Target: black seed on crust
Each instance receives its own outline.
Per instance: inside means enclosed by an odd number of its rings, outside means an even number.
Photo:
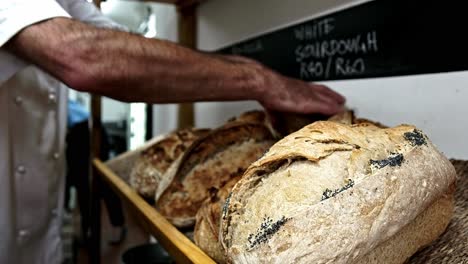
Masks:
[[[404,133],[404,138],[410,142],[412,146],[416,146],[427,145],[427,143],[425,135],[420,131],[416,129],[415,128],[412,132],[408,132]]]
[[[285,218],[285,216],[282,216],[282,218],[275,222],[269,217],[265,216],[263,219],[263,221],[260,226],[256,231],[255,234],[250,233],[247,239],[249,244],[248,250],[249,249],[250,250],[254,248],[256,246],[260,244],[265,243],[275,234],[280,230],[280,228],[291,218]]]
[[[331,190],[327,188],[323,193],[321,199],[321,201],[328,199],[337,195],[337,194],[342,192],[354,186],[354,182],[352,179],[348,179],[346,184],[342,187],[334,190]]]
[[[380,169],[385,167],[388,166],[393,167],[397,166],[401,166],[402,162],[403,162],[404,158],[402,154],[393,154],[393,155],[387,158],[388,159],[378,160],[370,160],[370,164]]]
[[[229,204],[232,194],[232,193],[231,191],[226,199],[222,209],[222,218],[224,219],[226,216]]]

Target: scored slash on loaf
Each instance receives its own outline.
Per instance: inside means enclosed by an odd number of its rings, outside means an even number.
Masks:
[[[279,141],[260,159],[251,165],[234,188],[226,203],[221,222],[220,239],[230,262],[237,263],[402,263],[420,248],[430,243],[444,231],[452,215],[456,174],[452,164],[437,150],[423,133],[413,126],[403,125],[392,128],[383,128],[364,122],[354,125],[319,121],[305,127]]]
[[[202,129],[189,128],[177,131],[168,134],[161,140],[153,144],[142,151],[135,163],[130,174],[130,184],[143,197],[152,202],[154,201],[157,190],[164,190],[171,181],[166,172],[167,172],[171,165],[176,166],[183,154],[195,140],[209,133],[210,129]]]
[[[232,178],[241,175],[248,166],[257,159],[276,141],[271,130],[265,123],[265,115],[261,112],[252,112],[229,122],[223,126],[214,130],[206,136],[195,141],[185,153],[177,167],[173,171],[174,176],[172,182],[159,198],[156,203],[157,210],[175,225],[179,227],[186,227],[193,226],[196,214],[203,202],[209,195],[209,189],[214,188],[219,189]]]
[[[450,162],[436,149],[423,132],[413,126],[405,125],[389,128],[379,123],[355,117],[352,111],[346,111],[328,119],[303,126],[324,117],[281,114],[276,117],[274,129],[263,111],[246,112],[214,130],[190,129],[173,132],[143,151],[132,172],[131,183],[149,201],[153,196],[156,209],[177,227],[190,228],[195,224],[194,237],[195,243],[218,263],[404,263],[411,255],[437,238],[446,229],[454,208],[455,172]],[[279,141],[278,138],[300,127],[304,127]]]

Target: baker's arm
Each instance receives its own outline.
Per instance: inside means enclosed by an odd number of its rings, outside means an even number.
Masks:
[[[284,77],[251,60],[245,59],[234,59],[217,55],[212,56],[191,50],[166,41],[151,39],[128,33],[105,29],[101,29],[67,18],[55,18],[26,27],[7,43],[6,48],[15,54],[41,67],[68,85],[78,90],[100,94],[124,101],[142,101],[152,103],[161,103],[206,101],[257,100],[268,109],[303,113],[318,112],[329,114],[339,111],[344,101],[343,97],[324,86],[310,84],[297,80]]]

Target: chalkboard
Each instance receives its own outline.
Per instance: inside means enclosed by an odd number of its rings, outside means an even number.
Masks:
[[[285,75],[310,81],[379,77],[468,70],[468,1],[464,0],[431,1],[413,0],[374,0],[328,15],[259,36],[221,49],[220,53],[241,55],[255,59]]]

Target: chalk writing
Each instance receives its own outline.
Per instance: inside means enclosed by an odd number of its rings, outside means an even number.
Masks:
[[[296,39],[303,41],[304,40],[311,40],[319,38],[329,34],[333,31],[334,27],[334,18],[327,18],[321,20],[306,24],[294,29],[294,34]]]
[[[295,59],[299,64],[299,76],[306,79],[317,78],[323,78],[327,79],[331,76],[348,76],[357,75],[365,73],[366,67],[363,55],[378,52],[378,40],[376,31],[371,31],[340,39],[334,39],[322,40],[304,44],[298,45],[295,50]]]
[[[335,74],[338,75],[348,76],[353,75],[364,73],[365,69],[365,64],[363,59],[362,58],[354,59],[356,60],[350,59],[345,59],[340,57],[336,59],[335,68]]]
[[[307,59],[312,58],[318,59],[337,55],[356,54],[367,54],[371,52],[378,52],[377,38],[377,34],[375,30],[366,34],[366,38],[362,38],[362,35],[360,34],[350,38],[342,39],[336,40],[338,39],[325,40],[298,46],[295,50],[296,57],[296,61],[300,62]]]
[[[280,73],[290,77],[311,81],[337,80],[394,76],[467,70],[468,46],[468,39],[463,38],[466,1],[454,1],[449,5],[423,4],[419,1],[395,0],[397,1],[368,1],[312,18],[264,33],[221,49],[221,53],[242,55],[254,59]],[[434,19],[442,14],[446,14],[443,19]]]
[[[337,76],[347,76],[358,75],[364,73],[366,69],[365,62],[363,58],[352,59],[340,57],[335,58],[329,57],[326,62],[322,61],[316,61],[300,62],[300,77],[308,79],[312,78],[323,77],[327,78],[332,75]]]

